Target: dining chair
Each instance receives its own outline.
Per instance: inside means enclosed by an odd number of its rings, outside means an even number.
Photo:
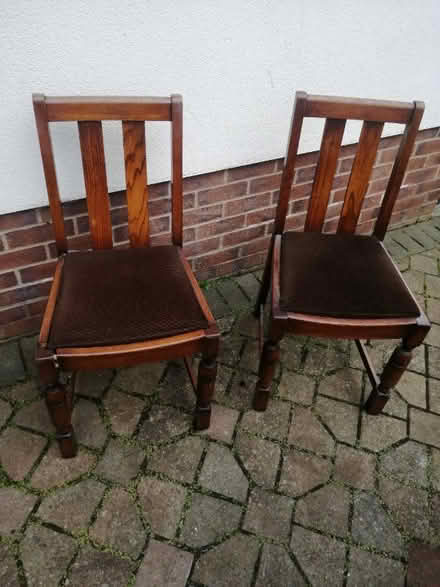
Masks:
[[[58,257],[55,273],[41,327],[36,354],[36,360],[49,412],[56,429],[56,436],[63,457],[75,457],[77,447],[71,421],[73,402],[72,386],[64,386],[60,380],[60,370],[74,371],[121,367],[183,357],[197,397],[194,420],[195,429],[209,428],[211,411],[210,405],[216,378],[219,331],[201,290],[182,251],[183,229],[182,162],[182,99],[178,94],[167,97],[49,97],[35,93],[33,103]],[[71,251],[66,236],[57,180],[49,124],[61,121],[77,121],[87,199],[88,216],[93,250]],[[172,180],[171,189],[171,208],[172,244],[150,246],[145,121],[167,121],[171,123]],[[121,121],[125,168],[126,192],[130,248],[113,247],[112,231],[105,163],[102,124],[104,120]],[[196,384],[188,357],[198,352],[202,355]]]
[[[391,388],[396,385],[411,360],[412,350],[422,343],[430,328],[430,323],[404,281],[398,269],[382,244],[413,147],[424,109],[423,102],[408,103],[322,96],[297,92],[295,101],[272,238],[254,314],[261,319],[263,307],[271,287],[271,308],[268,335],[260,357],[259,376],[254,397],[254,408],[262,412],[266,409],[275,368],[279,358],[279,344],[285,333],[328,338],[354,339],[373,389],[364,407],[369,414],[380,414],[390,396]],[[303,232],[284,231],[302,125],[305,117],[326,118],[322,139]],[[370,236],[355,233],[383,128],[385,122],[404,124],[405,128],[373,230]],[[345,126],[347,120],[363,120],[359,141],[335,234],[322,233]],[[380,378],[376,374],[363,339],[403,339],[389,359]]]

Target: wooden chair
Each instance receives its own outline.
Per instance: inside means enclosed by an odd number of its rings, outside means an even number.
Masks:
[[[430,323],[403,280],[398,270],[382,243],[413,147],[424,109],[423,102],[405,103],[319,96],[298,92],[296,96],[272,239],[255,312],[261,319],[263,306],[272,285],[271,315],[267,340],[262,351],[253,408],[262,411],[266,409],[270,386],[279,356],[279,343],[285,333],[334,338],[354,339],[372,385],[372,390],[365,407],[369,414],[379,414],[389,398],[391,388],[396,385],[411,360],[411,351],[423,341],[430,328]],[[302,122],[305,117],[326,118],[321,147],[303,232],[284,232]],[[385,122],[402,123],[405,128],[372,236],[354,235],[383,128]],[[323,234],[322,231],[346,119],[364,120],[336,234]],[[402,343],[393,353],[379,379],[375,372],[362,339],[387,339],[402,338]]]
[[[47,97],[39,94],[32,96],[44,170],[59,258],[41,328],[36,357],[40,378],[45,388],[46,401],[63,457],[74,457],[77,449],[71,421],[73,392],[59,381],[59,369],[70,370],[112,368],[183,357],[196,392],[195,429],[206,429],[210,423],[210,403],[214,390],[219,333],[213,317],[182,250],[182,101],[179,95],[163,98],[129,98]],[[88,212],[93,251],[68,251],[48,122],[78,121],[79,135],[87,197]],[[172,150],[172,245],[150,246],[146,165],[145,121],[171,121]],[[111,223],[103,144],[102,120],[122,120],[130,248],[113,248]],[[202,352],[197,385],[192,375],[187,357],[196,352]]]

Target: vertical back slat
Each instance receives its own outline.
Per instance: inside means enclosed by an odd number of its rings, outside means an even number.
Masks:
[[[41,94],[33,94],[33,104],[39,141],[44,172],[55,236],[57,250],[59,255],[67,251],[67,240],[65,234],[63,213],[60,198],[56,174],[56,170],[49,128],[45,96]]]
[[[384,123],[378,122],[365,121],[362,127],[358,147],[352,168],[350,177],[344,199],[343,207],[339,221],[337,233],[354,233],[356,228],[364,197],[368,188],[368,184],[383,129]]]
[[[93,247],[100,249],[112,248],[112,232],[105,162],[102,126],[100,121],[80,121],[78,125],[86,191],[90,228],[92,239]]]
[[[145,125],[143,121],[122,121],[125,165],[126,187],[128,214],[128,229],[131,246],[136,247],[148,246],[149,238],[148,197],[146,161],[145,129]]]
[[[374,234],[378,239],[383,240],[389,223],[394,205],[400,189],[417,134],[424,110],[424,103],[416,101],[414,104],[414,110],[411,118],[405,129],[393,167],[388,185],[386,190],[378,217],[375,224]]]
[[[183,171],[182,158],[182,134],[183,130],[182,117],[182,97],[176,94],[171,96],[171,103],[172,131],[171,135],[172,143],[172,240],[174,245],[182,246],[183,236],[183,182],[182,175]]]
[[[307,97],[306,92],[296,92],[287,150],[280,186],[280,191],[274,227],[274,234],[281,234],[284,229],[290,196],[295,167],[295,162],[298,149]]]
[[[335,173],[342,139],[345,127],[346,120],[342,119],[335,119],[327,118],[325,125],[321,144],[319,160],[316,171],[305,224],[305,231],[321,231],[323,225],[328,204],[331,187]]]

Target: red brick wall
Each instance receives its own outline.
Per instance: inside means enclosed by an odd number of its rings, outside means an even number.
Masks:
[[[277,199],[282,165],[282,160],[275,160],[184,179],[184,249],[199,279],[213,278],[261,266],[264,261]],[[45,305],[55,264],[55,252],[49,212],[47,207],[0,216],[0,339],[37,331]],[[420,132],[392,217],[391,226],[409,223],[430,215],[440,195],[440,128]],[[372,229],[400,139],[396,136],[382,139],[360,219],[359,231],[366,234]],[[302,229],[317,158],[317,152],[300,155],[297,164],[287,224],[289,229]],[[150,187],[150,203],[151,227],[154,244],[170,242],[170,210],[169,185],[163,182]],[[335,229],[357,145],[349,145],[342,148],[324,229],[330,232]],[[63,204],[70,248],[85,248],[90,247],[85,199]],[[110,195],[115,244],[122,245],[127,242],[127,211],[124,191]]]

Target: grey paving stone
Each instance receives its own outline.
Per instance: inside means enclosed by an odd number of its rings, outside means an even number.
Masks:
[[[378,342],[380,341],[371,341],[371,345],[367,347],[367,350],[371,360],[376,370],[380,372],[383,366],[384,362],[384,349],[383,345]],[[349,362],[350,366],[355,368],[364,370],[364,366],[361,358],[357,348],[353,341],[350,346],[350,358]]]
[[[37,377],[37,368],[35,360],[35,355],[36,347],[38,336],[33,336],[31,337],[25,337],[20,339],[20,344],[24,361],[27,374],[32,377]]]
[[[407,419],[408,411],[408,404],[400,396],[396,390],[393,390],[389,399],[383,411],[384,414],[395,416],[400,418]],[[371,388],[372,387],[368,386],[368,394],[371,392]]]
[[[111,382],[115,373],[110,369],[101,369],[103,370],[89,371],[78,371],[76,375],[75,386],[75,392],[93,398],[100,398]]]
[[[239,286],[231,279],[226,280],[222,280],[217,283],[217,289],[223,297],[227,302],[231,309],[235,312],[241,308],[244,308],[249,303],[247,298]]]
[[[429,410],[433,412],[440,413],[440,381],[435,380],[430,378],[428,382],[429,398]]]
[[[347,368],[337,371],[335,374],[326,376],[321,382],[318,388],[318,393],[325,395],[348,401],[352,403],[360,403],[362,394],[362,372],[354,369]]]
[[[233,315],[229,315],[223,317],[216,320],[220,333],[224,336],[231,333],[232,330],[235,323],[236,317]]]
[[[181,482],[192,483],[204,448],[204,443],[199,437],[187,437],[173,444],[155,449],[148,461],[148,468],[157,472],[162,473],[175,480]]]
[[[79,477],[92,469],[96,462],[96,457],[90,453],[80,448],[77,455],[74,459],[65,459],[61,457],[57,444],[53,443],[37,468],[31,479],[31,483],[33,487],[46,490],[55,487],[60,486]]]
[[[25,378],[25,372],[23,363],[20,354],[18,342],[14,341],[0,344],[0,362],[1,366],[0,373],[0,386],[5,385],[12,385],[17,381]]]
[[[99,413],[98,407],[91,401],[80,399],[75,405],[72,416],[72,421],[78,442],[94,448],[101,448],[105,442],[107,434],[104,424]]]
[[[406,248],[410,255],[411,255],[420,251],[423,251],[423,247],[408,234],[402,230],[393,230],[390,234],[391,238],[399,244]]]
[[[375,553],[366,552],[358,548],[352,548],[350,554],[350,567],[347,585],[350,587],[369,587],[372,585],[395,586],[399,586],[403,587],[405,580],[405,569],[402,563],[397,561],[374,554]]]
[[[428,452],[426,447],[420,444],[410,441],[390,450],[387,454],[383,455],[380,462],[379,473],[384,476],[393,478],[404,484],[411,483],[425,487],[428,485]]]
[[[432,509],[431,524],[433,532],[433,539],[434,543],[438,545],[438,538],[440,535],[440,494],[435,494],[432,496],[431,507]]]
[[[196,402],[196,397],[194,392],[186,369],[182,361],[173,361],[168,364],[166,372],[165,378],[158,388],[158,400],[160,403],[182,408],[188,410],[193,410]],[[197,379],[199,361],[193,358],[191,365],[194,374]]]
[[[120,488],[113,488],[106,497],[98,513],[95,521],[89,532],[91,539],[97,542],[117,549],[128,554],[133,557],[137,557],[140,553],[144,546],[146,535],[132,498],[126,491]]]
[[[44,400],[41,399],[26,406],[19,410],[15,416],[14,421],[17,424],[47,434],[54,433],[54,428],[52,423]]]
[[[10,387],[6,387],[0,388],[0,397],[14,402],[21,403],[29,401],[37,398],[40,394],[35,380],[28,380],[28,381],[16,383],[16,384]]]
[[[311,409],[298,406],[293,407],[293,414],[288,437],[288,443],[297,447],[313,451],[319,454],[330,455],[334,453],[334,440],[320,421]]]
[[[185,500],[186,494],[186,490],[180,485],[152,477],[143,477],[140,482],[137,489],[140,503],[144,517],[150,526],[153,532],[167,538],[173,538],[176,532]]]
[[[240,459],[252,479],[256,484],[269,489],[274,487],[277,472],[281,453],[280,447],[276,444],[270,441],[251,436],[243,432],[239,432],[236,439],[235,448]]]
[[[430,320],[435,323],[439,323],[440,321],[440,303],[437,299],[431,298],[427,298],[427,313]]]
[[[111,425],[112,429],[115,434],[122,435],[131,436],[134,432],[145,405],[141,399],[118,391],[115,387],[111,387],[104,401],[104,402]]]
[[[7,402],[0,399],[0,428],[6,422],[12,412],[12,408],[11,407]]]
[[[83,587],[86,585],[89,587],[119,587],[127,584],[133,570],[133,565],[127,559],[123,559],[113,555],[109,552],[104,552],[96,550],[88,546],[82,548],[71,569],[68,581],[68,585],[74,587]]]
[[[256,340],[247,340],[244,346],[239,363],[240,369],[249,370],[256,374],[258,373],[260,356],[259,347],[259,342]],[[275,377],[279,377],[279,364],[276,366]]]
[[[425,377],[419,374],[413,373],[409,371],[406,371],[399,382],[397,388],[402,397],[410,404],[422,408],[426,408],[426,390]]]
[[[293,507],[293,502],[290,498],[272,493],[258,488],[254,488],[251,493],[243,525],[243,529],[267,538],[270,538],[278,542],[284,542],[288,540],[290,532],[290,526]]]
[[[440,491],[440,451],[433,448],[432,453],[432,477],[433,485],[436,490]]]
[[[139,441],[145,444],[166,442],[175,437],[181,435],[189,430],[191,426],[191,416],[172,407],[166,406],[153,405],[139,432]]]
[[[258,338],[258,321],[251,312],[246,312],[240,315],[239,315],[235,323],[233,331],[235,335],[240,334],[252,338]]]
[[[157,363],[148,363],[133,367],[118,370],[116,377],[113,383],[122,390],[141,395],[151,395],[157,390],[157,386],[163,374],[165,367],[165,363],[161,362]]]
[[[20,490],[14,487],[2,487],[0,490],[0,535],[5,536],[13,536],[22,526],[37,501],[37,497]]]
[[[425,339],[425,343],[426,343],[431,346],[440,347],[440,325],[436,324],[432,324],[429,332],[426,338]]]
[[[44,438],[35,434],[15,428],[7,428],[0,437],[0,462],[3,468],[10,478],[16,481],[21,480],[27,475],[40,455],[47,442]]]
[[[354,406],[338,401],[322,397],[318,398],[316,405],[316,411],[331,430],[337,439],[350,444],[355,444],[357,435],[358,417],[358,408]]]
[[[407,587],[422,587],[435,586],[438,582],[438,578],[440,575],[440,549],[431,547],[425,544],[413,543],[409,548],[407,580]]]
[[[263,435],[269,438],[281,441],[285,438],[287,434],[290,408],[290,404],[284,401],[270,400],[269,401],[266,411],[260,412],[253,410],[248,411],[244,414],[240,424],[240,429],[244,430],[248,432]]]
[[[435,347],[428,347],[429,374],[432,377],[440,378],[440,349]]]
[[[242,470],[231,452],[226,447],[211,443],[209,446],[207,454],[200,473],[199,481],[202,487],[223,495],[230,497],[242,502],[246,501],[248,482]]]
[[[16,562],[14,557],[10,549],[6,543],[0,543],[0,584],[5,586],[12,587],[20,587],[20,582],[18,578]]]
[[[75,485],[61,489],[45,498],[39,508],[37,514],[43,520],[51,523],[72,532],[78,532],[86,528],[99,502],[103,495],[105,489],[104,485],[92,479],[87,479]]]
[[[354,541],[367,547],[371,547],[377,550],[394,554],[400,556],[404,554],[404,544],[402,536],[389,515],[380,503],[377,497],[370,493],[356,492],[354,497],[353,504],[352,536]]]
[[[219,350],[218,361],[227,365],[233,367],[239,362],[241,351],[245,343],[245,339],[243,337],[235,335],[230,335],[222,338]]]
[[[382,478],[379,481],[379,489],[383,499],[387,505],[394,519],[407,535],[427,540],[430,534],[429,523],[429,510],[428,493],[422,489],[404,486],[390,479]]]
[[[374,489],[375,459],[374,455],[340,444],[337,447],[334,476],[335,480],[341,481],[353,487],[361,489]]]
[[[28,585],[31,587],[36,586],[43,586],[48,587],[57,586],[74,554],[76,547],[74,540],[66,535],[55,532],[39,525],[30,525],[20,546],[21,558],[23,563]]]
[[[216,542],[235,531],[238,527],[240,522],[242,511],[240,506],[215,498],[198,493],[194,493],[192,499],[190,507],[186,514],[185,521],[180,539],[184,543],[193,548],[200,548]]]
[[[382,450],[388,447],[402,439],[406,438],[407,434],[407,427],[405,421],[389,417],[382,414],[375,416],[370,416],[363,411],[362,417],[361,438],[360,440],[361,446],[377,452]]]
[[[296,507],[295,517],[295,521],[303,525],[344,537],[347,533],[348,529],[348,514],[350,498],[349,490],[336,485],[327,485],[307,495],[299,500]]]
[[[111,439],[95,471],[98,474],[108,479],[122,484],[126,484],[136,476],[145,457],[144,451],[140,447],[131,444],[127,444],[116,439]]]
[[[405,282],[408,286],[412,293],[417,294],[423,294],[424,290],[424,280],[425,276],[423,272],[413,270],[409,270],[402,273],[402,276]]]
[[[437,260],[433,258],[428,256],[418,254],[411,257],[411,268],[422,272],[431,274],[436,275],[438,274],[438,265]]]
[[[235,278],[235,280],[244,291],[251,303],[255,301],[259,292],[260,284],[258,280],[253,273],[247,273],[242,275]]]
[[[346,362],[346,358],[344,354],[336,351],[334,348],[330,347],[312,346],[308,351],[304,367],[305,374],[315,375],[319,375],[343,368]]]
[[[302,340],[297,337],[288,336],[282,339],[280,346],[281,350],[281,361],[284,367],[290,370],[298,370],[302,364],[302,360],[304,344]]]
[[[283,373],[278,389],[280,398],[284,399],[308,406],[312,404],[314,395],[315,383],[313,379],[304,375],[285,370]]]
[[[145,556],[137,574],[135,585],[137,587],[143,587],[147,585],[153,587],[159,587],[163,586],[172,587],[184,587],[190,574],[193,559],[193,555],[189,552],[166,543],[151,539]]]
[[[293,529],[292,537],[290,545],[292,551],[311,583],[315,587],[339,586],[343,584],[344,575],[345,555],[346,548],[344,544],[336,540],[295,525]]]
[[[251,536],[241,534],[237,534],[205,553],[202,553],[195,565],[194,571],[192,575],[193,580],[211,587],[230,587],[234,585],[242,587],[250,587],[257,558],[259,549],[258,541]]]
[[[420,442],[440,447],[440,416],[426,412],[411,407],[410,412],[410,437]]]
[[[256,587],[281,587],[302,586],[307,584],[298,569],[283,546],[272,544],[264,544],[256,582]]]
[[[284,456],[279,486],[279,491],[287,494],[293,497],[299,496],[319,485],[327,482],[330,477],[330,474],[332,465],[330,460],[313,455],[291,450],[288,454]]]
[[[426,292],[429,297],[438,298],[440,298],[440,278],[435,276],[427,275],[426,278]]]
[[[426,373],[425,347],[426,346],[422,344],[415,348],[412,352],[412,359],[410,363],[408,368],[410,371],[414,371],[425,375]]]
[[[212,286],[204,290],[204,295],[209,306],[216,319],[222,317],[231,312],[231,310],[226,303],[222,297],[218,292],[214,286]]]
[[[238,411],[216,403],[212,403],[211,420],[210,426],[208,429],[197,432],[202,436],[206,436],[212,439],[221,441],[231,445],[236,423],[238,419],[239,413]]]

